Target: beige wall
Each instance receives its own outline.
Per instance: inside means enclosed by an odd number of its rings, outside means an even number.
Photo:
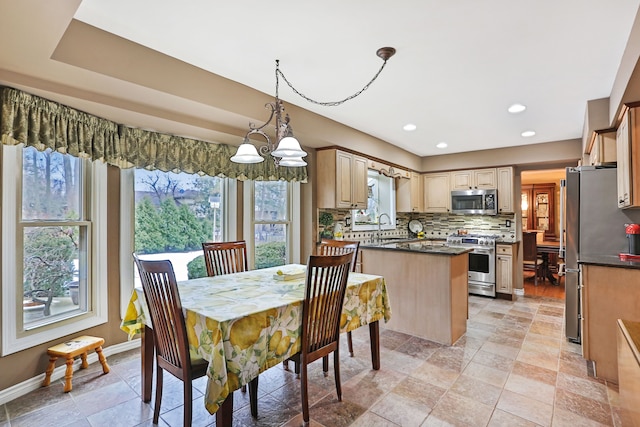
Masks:
[[[554,167],[564,167],[564,165],[575,165],[581,157],[581,139],[576,139],[496,149],[427,157],[422,159],[421,172],[443,171],[461,169],[472,169],[484,167],[510,166],[515,165],[523,167],[545,168]]]

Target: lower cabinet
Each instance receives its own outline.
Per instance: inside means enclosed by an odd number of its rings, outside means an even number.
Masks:
[[[636,427],[640,426],[640,323],[619,319],[617,321],[617,353],[618,367],[619,389],[620,400],[621,406],[624,411],[622,415],[623,425],[633,426]]]
[[[618,383],[617,344],[616,340],[618,324],[616,320],[621,319],[630,322],[640,322],[640,286],[640,269],[619,267],[612,267],[588,264],[582,264],[582,320],[583,324],[582,341],[583,357],[594,362],[596,377]]]
[[[509,244],[498,244],[496,248],[497,253],[496,258],[496,292],[498,293],[512,295],[513,291],[514,275],[515,271],[514,266],[513,245]]]

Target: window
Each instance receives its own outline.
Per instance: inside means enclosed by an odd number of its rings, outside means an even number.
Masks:
[[[368,191],[368,204],[367,209],[352,210],[353,224],[352,228],[354,231],[369,230],[377,230],[379,217],[384,214],[388,215],[388,219],[382,218],[380,226],[381,229],[395,229],[395,182],[393,178],[383,175],[374,170],[369,170],[367,179]]]
[[[106,165],[93,164],[89,161],[49,150],[39,151],[32,147],[25,148],[4,146],[2,150],[3,194],[2,234],[3,238],[3,310],[2,323],[3,327],[2,354],[9,354],[34,345],[105,322],[106,318],[106,261],[98,262],[106,252],[104,238],[100,241],[99,234],[106,236],[106,221],[99,221],[105,217],[106,195],[106,181]]]
[[[176,173],[135,169],[135,228],[134,251],[144,259],[171,259],[177,280],[206,276],[206,272],[202,252],[202,243],[208,241],[223,241],[225,234],[225,204],[224,189],[226,179],[222,178],[183,173]]]
[[[250,261],[254,268],[263,268],[291,263],[299,261],[299,245],[294,245],[293,242],[299,242],[299,213],[300,209],[299,194],[299,182],[271,181],[251,181],[245,183],[245,201],[249,202],[244,211],[250,215],[245,215],[245,233]]]
[[[131,169],[122,169],[120,174],[121,240],[120,254],[121,294],[120,306],[121,314],[125,314],[135,284],[140,282],[133,261],[132,252],[136,252],[142,259],[169,259],[172,263],[177,280],[206,276],[201,242],[235,240],[236,210],[228,208],[236,204],[236,181],[232,179],[193,174]]]

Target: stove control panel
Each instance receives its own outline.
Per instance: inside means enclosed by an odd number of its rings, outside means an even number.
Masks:
[[[491,246],[495,245],[496,240],[496,236],[479,236],[457,235],[447,236],[447,243],[452,245],[475,246]]]

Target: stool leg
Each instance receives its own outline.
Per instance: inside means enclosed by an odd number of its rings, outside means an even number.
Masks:
[[[81,354],[81,358],[82,362],[81,364],[81,368],[84,369],[88,368],[89,365],[87,361],[87,352],[85,352]]]
[[[107,363],[106,359],[103,354],[101,345],[100,347],[99,345],[95,350],[98,356],[99,360],[102,365],[103,369],[103,373],[105,373],[105,374],[110,372],[110,369]]]
[[[73,366],[73,358],[67,358],[66,362],[65,381],[64,392],[68,392],[72,390],[72,386]]]
[[[57,359],[57,357],[51,356],[49,360],[49,364],[47,368],[46,373],[42,386],[46,386],[50,385],[51,375],[55,367],[55,362]]]

